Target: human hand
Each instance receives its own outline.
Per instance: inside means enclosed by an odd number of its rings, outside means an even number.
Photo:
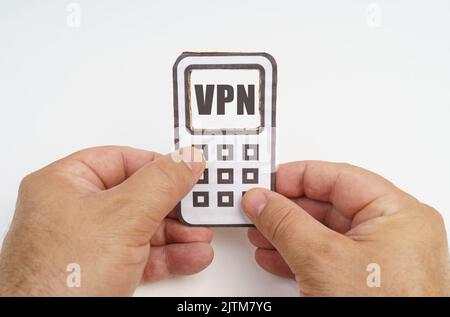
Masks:
[[[436,210],[420,202],[381,177],[363,169],[345,164],[310,161],[289,163],[280,166],[277,172],[276,183],[277,193],[262,189],[252,189],[245,194],[242,202],[243,208],[256,227],[248,231],[249,239],[257,248],[255,258],[259,265],[273,274],[295,278],[299,284],[301,294],[314,296],[331,295],[345,296],[350,295],[358,296],[371,295],[394,296],[449,295],[449,256],[446,233],[442,217]],[[368,288],[367,279],[369,273],[367,269],[371,262],[380,266],[380,287]]]
[[[163,156],[151,152],[124,147],[100,147],[81,151],[73,154],[25,177],[21,184],[13,222],[5,240],[0,259],[0,295],[81,295],[86,296],[131,295],[140,282],[154,281],[173,275],[191,274],[201,271],[212,261],[213,252],[209,243],[212,238],[211,230],[204,228],[187,228],[177,221],[173,209],[183,196],[189,192],[203,171],[205,163],[200,152],[191,148],[182,150]],[[81,269],[81,287],[69,288],[66,284],[67,273],[66,268],[69,263],[78,263]]]

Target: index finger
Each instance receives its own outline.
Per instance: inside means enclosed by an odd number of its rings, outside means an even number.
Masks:
[[[159,157],[159,153],[123,146],[100,146],[81,150],[51,164],[50,167],[59,169],[65,172],[70,173],[74,176],[81,178],[102,190],[108,189],[121,183],[143,166]]]
[[[278,167],[276,178],[276,189],[278,193],[290,198],[294,198],[306,196],[311,199],[332,203],[335,208],[339,210],[346,216],[351,218],[354,214],[362,209],[376,199],[393,191],[398,191],[399,189],[382,177],[367,170],[347,164],[318,161],[301,161],[283,164]]]

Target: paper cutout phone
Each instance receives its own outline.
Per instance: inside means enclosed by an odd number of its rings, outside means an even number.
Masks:
[[[189,194],[185,196],[177,207],[180,220],[189,225],[214,226],[248,226],[252,223],[241,210],[241,198],[246,191],[256,186],[274,190],[275,182],[275,162],[276,92],[277,72],[275,60],[267,53],[183,53],[177,60],[173,68],[175,135],[175,148],[179,148],[191,145],[203,149],[206,162],[205,172]]]

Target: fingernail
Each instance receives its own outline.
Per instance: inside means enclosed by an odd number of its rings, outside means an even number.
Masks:
[[[177,163],[183,161],[192,171],[196,175],[200,174],[203,171],[205,163],[203,153],[203,151],[191,146],[187,146],[189,147],[184,147],[174,151],[171,155],[173,160]]]
[[[268,200],[267,197],[263,191],[259,190],[254,190],[247,192],[245,195],[245,206],[244,210],[250,218],[257,218],[266,205]]]

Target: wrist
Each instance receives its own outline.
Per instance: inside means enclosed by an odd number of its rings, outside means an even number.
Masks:
[[[64,284],[63,276],[57,272],[53,272],[48,269],[49,265],[38,258],[31,261],[27,261],[26,257],[20,257],[2,252],[0,260],[0,296],[51,296],[64,294]],[[53,276],[49,275],[53,273]]]
[[[26,239],[26,241],[12,241],[7,235],[0,256],[0,296],[47,296],[64,295],[68,290],[65,279],[65,267],[57,264],[57,254],[51,254],[40,249],[39,245],[33,241]]]

